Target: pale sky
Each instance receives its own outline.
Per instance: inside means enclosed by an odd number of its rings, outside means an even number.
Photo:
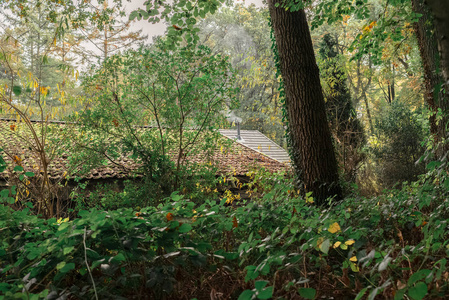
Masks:
[[[142,19],[142,20],[134,22],[132,26],[132,30],[134,31],[142,29],[142,33],[145,35],[148,35],[148,42],[151,43],[152,37],[165,34],[166,25],[161,21],[160,23],[154,24]],[[130,0],[133,2],[124,2],[125,8],[128,13],[139,8],[144,8],[143,3],[147,0]],[[235,0],[235,3],[244,3],[247,5],[254,4],[259,7],[263,5],[261,0]]]

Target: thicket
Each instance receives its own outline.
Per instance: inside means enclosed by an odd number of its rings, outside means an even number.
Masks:
[[[204,299],[212,296],[233,299],[289,299],[299,296],[306,299],[315,299],[325,296],[375,299],[376,295],[391,299],[427,299],[444,298],[449,291],[449,273],[446,265],[449,252],[448,232],[449,204],[444,200],[449,193],[447,179],[442,177],[436,182],[427,179],[371,199],[355,197],[325,209],[314,206],[312,197],[301,198],[284,177],[270,176],[256,179],[266,187],[253,201],[234,206],[225,205],[227,198],[206,200],[201,204],[196,204],[185,195],[174,193],[161,204],[140,209],[124,208],[106,211],[94,209],[80,211],[78,217],[72,220],[51,218],[46,220],[32,214],[30,208],[15,212],[6,205],[0,205],[0,224],[2,239],[0,246],[0,299],[55,299],[61,297],[76,299],[96,298],[101,299]]]
[[[399,101],[410,101],[407,97],[395,97],[395,84],[411,85],[420,75],[408,63],[416,61],[407,42],[396,37],[409,32],[410,24],[393,31],[370,19],[362,31],[357,27],[361,21],[339,14],[344,33],[348,29],[351,48],[360,40],[363,48],[351,61],[333,54],[335,42],[327,37],[323,74],[328,75],[328,105],[336,140],[343,140],[342,156],[350,145],[358,151],[365,139],[354,134],[362,131],[349,95],[346,79],[356,100],[364,99],[370,125],[369,104],[379,108],[378,97],[382,89],[388,92],[388,106],[380,112],[375,128],[371,126],[370,148],[378,164],[377,173],[385,188],[404,181],[420,180],[400,185],[376,197],[366,198],[354,194],[339,203],[329,202],[325,208],[315,205],[312,194],[301,195],[288,176],[259,172],[250,174],[252,181],[243,186],[251,196],[249,201],[234,201],[238,197],[230,192],[218,193],[215,171],[188,164],[188,155],[216,148],[214,129],[218,127],[224,109],[232,107],[235,95],[233,72],[227,57],[218,55],[205,47],[183,48],[181,34],[187,33],[186,42],[198,41],[196,18],[217,9],[218,1],[202,1],[194,14],[164,14],[173,24],[168,30],[169,35],[152,46],[112,56],[83,79],[84,94],[95,101],[82,101],[85,112],[76,107],[80,131],[67,128],[66,136],[74,137],[70,159],[76,164],[85,162],[86,171],[105,162],[115,163],[124,155],[142,164],[142,182],[125,183],[124,191],[112,191],[110,186],[104,186],[90,193],[89,199],[82,193],[71,194],[74,203],[70,218],[60,218],[62,209],[57,210],[57,217],[42,205],[54,206],[45,188],[39,199],[21,196],[33,175],[19,166],[13,168],[19,185],[0,192],[0,299],[221,299],[284,299],[301,298],[410,299],[414,300],[444,298],[449,294],[447,259],[449,252],[448,202],[449,182],[446,169],[446,157],[428,164],[428,174],[420,177],[425,167],[414,164],[424,151],[421,141],[428,135],[418,109],[413,111]],[[240,73],[242,86],[246,85],[254,123],[269,124],[278,138],[281,128],[277,78],[266,77],[260,71],[274,68],[265,34],[263,56],[247,58],[240,67],[251,65],[251,69]],[[44,104],[49,90],[39,78],[19,79],[19,69],[10,68],[8,85],[2,85],[3,103],[9,108],[19,96],[38,95],[37,106]],[[237,23],[253,31],[255,41],[264,30],[254,25],[260,23],[259,10],[238,8]],[[371,37],[390,31],[395,33],[388,48],[377,46],[370,52]],[[147,9],[134,12],[132,17],[155,19],[160,6],[152,8],[148,3]],[[61,151],[51,151],[54,140],[46,139],[36,153],[59,155]],[[406,87],[402,92],[417,98],[423,92]],[[268,101],[274,101],[274,110],[258,111]],[[42,120],[55,117],[48,108],[39,115]],[[401,60],[408,78],[397,74]],[[50,127],[42,121],[42,141]],[[98,21],[103,26],[109,17],[106,11]],[[7,167],[0,154],[0,173]],[[203,129],[210,132],[201,137],[196,134]],[[378,89],[371,86],[371,78],[377,81]],[[61,109],[66,100],[60,92]],[[357,168],[357,160],[347,174]],[[189,2],[179,1],[180,9]],[[20,61],[17,50],[13,58]],[[42,165],[48,164],[43,154]]]
[[[214,151],[229,145],[220,135],[217,129],[225,120],[226,112],[236,104],[235,96],[236,91],[232,68],[226,56],[213,54],[208,47],[191,45],[173,50],[166,49],[162,39],[151,46],[129,51],[109,58],[101,67],[92,69],[91,75],[84,77],[82,85],[86,94],[91,100],[91,104],[72,119],[80,125],[76,133],[76,144],[72,147],[71,163],[76,164],[82,161],[86,173],[104,161],[121,165],[125,170],[128,166],[121,161],[124,155],[141,166],[137,171],[142,177],[141,188],[155,201],[170,195],[173,191],[186,189],[193,190],[198,181],[213,179],[216,170],[210,161]],[[204,165],[200,168],[191,158],[200,155]]]

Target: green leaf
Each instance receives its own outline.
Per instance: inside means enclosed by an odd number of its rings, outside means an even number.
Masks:
[[[29,177],[33,177],[35,174],[32,172],[25,172],[25,175]]]
[[[268,283],[268,281],[257,281],[256,280],[255,285],[256,290],[262,290]]]
[[[0,193],[0,197],[5,197],[5,198],[9,196],[10,191],[7,189],[3,189],[5,190],[1,190]]]
[[[71,225],[69,222],[64,222],[60,224],[58,230],[58,231],[62,231]]]
[[[100,259],[102,260],[98,260],[93,262],[91,267],[92,271],[94,269],[98,266],[103,262],[106,260],[104,259]]]
[[[6,168],[6,163],[0,154],[0,173],[4,171]],[[4,150],[0,148],[0,152]]]
[[[242,292],[239,297],[238,300],[251,300],[253,295],[255,292],[251,290],[246,290]]]
[[[24,170],[22,166],[15,166],[13,170],[17,172],[23,172],[23,170]]]
[[[65,264],[60,270],[61,273],[66,273],[75,268],[75,264],[73,263],[67,263],[69,264]]]
[[[248,282],[250,280],[256,279],[259,275],[259,272],[257,271],[256,270],[257,267],[252,265],[250,265],[245,268],[247,271],[247,275],[245,277],[245,281]]]
[[[58,263],[56,267],[57,270],[59,270],[63,268],[66,264],[66,263],[67,262],[63,261],[59,263]]]
[[[423,299],[426,295],[428,291],[427,286],[424,282],[419,282],[413,287],[409,288],[408,293],[408,294],[411,298],[415,300],[419,300]]]
[[[329,250],[330,246],[330,241],[331,240],[327,239],[325,241],[320,244],[319,248],[323,253],[327,254]]]
[[[139,13],[136,11],[132,11],[129,17],[130,22],[131,21],[135,19],[135,18],[139,16]]]
[[[183,224],[179,227],[179,231],[180,233],[184,233],[189,232],[192,228],[193,227],[189,224],[183,223],[185,224]]]
[[[298,291],[301,297],[305,298],[306,299],[315,299],[316,294],[316,290],[312,288],[299,288]]]
[[[429,170],[433,170],[439,167],[442,163],[443,162],[435,161],[431,161],[431,162],[427,164],[426,168]]]
[[[259,291],[257,295],[258,299],[271,299],[272,297],[273,291],[273,287],[271,286],[266,288],[261,291]]]
[[[64,247],[63,250],[63,254],[66,255],[71,252],[73,251],[74,247],[75,246],[71,246],[69,247]]]
[[[12,90],[15,96],[20,96],[22,92],[22,87],[20,86],[13,86],[13,90]]]
[[[126,257],[121,253],[118,254],[110,261],[115,263],[116,262],[118,262],[125,261],[126,259]]]
[[[27,257],[29,260],[33,260],[38,257],[38,256],[42,254],[41,253],[39,248],[34,248],[34,249],[29,252],[31,253],[28,253]]]
[[[400,300],[404,299],[404,295],[407,289],[405,288],[400,290],[399,290],[395,292],[394,300]]]
[[[423,269],[415,273],[409,278],[408,283],[407,281],[408,286],[412,286],[414,283],[427,277],[431,272],[431,270],[427,269]]]

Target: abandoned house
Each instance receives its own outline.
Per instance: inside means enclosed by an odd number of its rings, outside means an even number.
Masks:
[[[138,171],[139,165],[135,160],[123,155],[113,161],[106,161],[98,167],[91,169],[87,172],[80,172],[81,168],[70,166],[71,153],[69,145],[73,137],[70,133],[59,134],[68,123],[60,122],[48,122],[46,126],[46,141],[42,139],[40,132],[41,128],[36,120],[28,124],[9,119],[0,119],[0,149],[4,149],[1,153],[7,164],[7,169],[0,174],[0,188],[11,184],[11,179],[18,174],[13,170],[17,166],[21,166],[24,172],[43,173],[42,157],[40,153],[44,141],[47,161],[47,172],[49,180],[56,182],[64,182],[67,191],[61,197],[69,198],[69,190],[78,184],[79,180],[86,182],[93,187],[99,183],[106,183],[141,177]],[[216,176],[225,175],[231,175],[243,182],[248,182],[248,171],[261,167],[272,173],[291,170],[288,164],[289,159],[288,153],[258,131],[244,130],[240,132],[233,130],[220,130],[221,138],[234,140],[224,151],[222,146],[215,150],[207,158],[203,155],[194,155],[189,157],[189,161],[199,164],[213,163],[216,168]],[[33,130],[29,129],[31,123]],[[77,177],[77,183],[73,179]]]

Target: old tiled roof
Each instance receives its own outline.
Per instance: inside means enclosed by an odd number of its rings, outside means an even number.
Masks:
[[[233,129],[219,129],[220,133],[225,136],[229,138],[234,140],[239,143],[265,155],[282,163],[290,163],[290,158],[288,152],[266,136],[257,130],[240,130],[240,141],[237,137],[237,130]]]
[[[125,178],[135,176],[135,172],[140,165],[130,158],[123,156],[116,160],[114,164],[110,162],[95,169],[86,174],[79,174],[76,168],[69,170],[70,149],[50,148],[53,144],[63,145],[70,141],[71,136],[59,134],[62,130],[63,123],[59,122],[48,125],[47,145],[51,145],[47,150],[50,161],[48,173],[51,179],[61,179],[66,176],[79,176],[85,179],[92,179]],[[11,174],[13,167],[17,165],[23,166],[24,170],[33,172],[36,174],[40,172],[40,160],[37,156],[36,151],[33,151],[35,144],[30,133],[25,124],[12,121],[0,120],[0,146],[3,150],[2,155],[9,168],[0,174],[0,179],[8,178]],[[192,156],[189,160],[200,164],[206,164],[213,163],[217,166],[219,174],[226,174],[245,175],[248,171],[257,166],[263,167],[272,172],[288,170],[288,166],[258,152],[238,143],[232,143],[231,147],[225,150],[221,149],[216,149],[211,157],[206,159],[203,155]],[[38,135],[40,138],[39,128],[41,127],[34,124]]]

